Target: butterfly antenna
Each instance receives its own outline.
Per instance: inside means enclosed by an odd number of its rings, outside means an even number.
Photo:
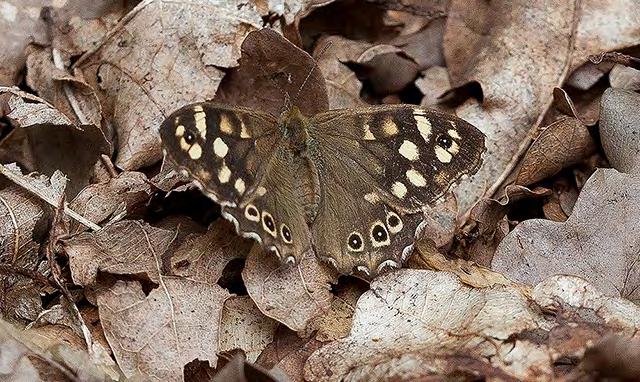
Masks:
[[[311,69],[310,69],[301,85],[296,92],[294,96],[291,101],[292,102],[296,99],[308,81],[313,72],[318,66],[318,62],[314,58],[314,63]],[[317,57],[320,58],[327,50],[332,44],[331,40],[321,49]]]

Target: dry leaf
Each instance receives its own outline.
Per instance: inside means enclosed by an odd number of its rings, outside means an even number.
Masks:
[[[444,44],[445,54],[453,84],[457,85],[473,80],[480,82],[484,97],[482,105],[471,101],[457,109],[458,116],[472,123],[487,135],[487,151],[482,168],[470,180],[462,182],[456,191],[462,211],[467,210],[486,190],[484,185],[492,185],[505,171],[511,171],[512,161],[530,132],[547,108],[551,95],[550,89],[559,86],[566,78],[571,69],[580,65],[589,55],[637,43],[637,29],[640,24],[640,14],[628,11],[634,7],[630,2],[610,2],[588,1],[579,3],[567,2],[560,4],[550,1],[533,4],[526,1],[488,3],[474,0],[473,6],[464,1],[453,1],[450,8]]]
[[[422,72],[422,77],[416,80],[416,85],[420,91],[424,94],[420,104],[423,106],[428,106],[435,107],[440,97],[452,87],[449,80],[449,75],[446,68],[439,66],[434,66]]]
[[[605,294],[611,296],[621,296],[634,301],[640,301],[638,284],[640,280],[640,269],[637,263],[637,250],[640,246],[640,225],[637,217],[640,216],[640,179],[611,169],[598,169],[584,186],[570,218],[565,222],[561,223],[538,219],[527,220],[520,224],[505,238],[497,249],[492,262],[492,269],[503,273],[513,280],[533,285],[554,274],[566,274],[577,275],[586,279]]]
[[[248,107],[278,116],[289,101],[300,109],[305,115],[313,115],[320,112],[327,111],[329,106],[325,81],[320,71],[316,69],[314,59],[307,53],[298,48],[272,29],[263,29],[248,34],[242,45],[242,54],[239,67],[231,71],[223,80],[216,95],[214,101],[227,104]],[[291,99],[285,100],[287,94]]]
[[[260,28],[263,22],[252,3],[239,7],[232,3],[191,0],[172,1],[166,0],[145,0],[123,18],[116,28],[112,29],[100,45],[79,59],[74,68],[78,69],[89,84],[97,90],[106,118],[115,128],[118,138],[118,155],[114,164],[127,170],[137,169],[157,162],[161,157],[160,143],[157,137],[157,128],[167,115],[185,104],[212,99],[224,74],[220,69],[236,66],[240,55],[240,45],[245,35],[251,30]]]
[[[587,128],[577,118],[563,118],[546,127],[536,139],[530,147],[522,160],[521,166],[517,175],[516,184],[527,186],[557,174],[563,169],[577,163],[596,152],[596,145]]]
[[[610,88],[605,91],[601,101],[601,115],[600,130],[603,149],[612,165],[621,172],[640,174],[640,116],[637,111],[640,110],[640,94],[626,90]]]
[[[312,320],[318,316],[324,314],[329,310],[333,296],[330,291],[330,283],[335,281],[335,275],[312,254],[308,253],[300,259],[298,263],[292,266],[282,265],[276,256],[263,250],[257,243],[249,254],[242,275],[247,291],[263,314],[284,324],[295,331],[303,331]]]
[[[98,271],[114,274],[145,274],[147,278],[158,284],[161,275],[161,257],[175,238],[175,232],[164,229],[156,228],[144,222],[124,220],[105,227],[97,232],[83,233],[63,242],[63,247],[69,258],[71,274],[75,284],[85,286],[95,282]]]
[[[245,258],[254,244],[253,240],[237,237],[233,224],[223,219],[219,219],[209,227],[205,234],[193,234],[187,237],[177,249],[171,254],[172,273],[197,281],[213,284],[217,283],[221,277],[225,268],[230,261],[237,258]]]
[[[251,362],[255,361],[267,345],[272,342],[278,323],[263,315],[248,296],[238,296],[229,298],[225,301],[220,324],[220,328],[219,351],[229,351],[235,349],[242,349],[246,355],[246,359]]]
[[[219,339],[219,332],[223,303],[230,295],[217,285],[212,285],[179,278],[163,277],[158,281],[161,285],[145,296],[140,283],[133,281],[119,281],[112,287],[101,292],[98,297],[98,305],[103,328],[116,359],[125,376],[129,378],[137,374],[144,380],[169,381],[183,381],[183,366],[194,359],[208,361],[212,367],[216,365]]]
[[[612,69],[609,74],[609,81],[612,87],[616,88],[629,90],[636,91],[640,90],[640,70],[628,67],[616,63]]]

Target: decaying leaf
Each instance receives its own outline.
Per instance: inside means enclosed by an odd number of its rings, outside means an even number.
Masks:
[[[294,266],[288,266],[282,265],[275,255],[265,251],[256,243],[249,254],[242,275],[248,292],[262,313],[286,325],[294,331],[303,331],[311,320],[329,311],[333,296],[330,291],[330,283],[335,281],[335,276],[329,268],[319,263],[318,259],[312,254],[307,254]]]
[[[216,95],[214,101],[227,104],[248,107],[277,116],[281,114],[288,102],[296,106],[306,115],[310,116],[323,111],[327,111],[329,106],[324,78],[315,66],[315,62],[309,54],[298,48],[272,29],[263,29],[249,34],[242,44],[242,54],[239,67],[231,71],[223,80]],[[284,99],[288,95],[289,99]]]
[[[604,93],[601,102],[601,136],[603,148],[613,166],[622,172],[640,174],[640,116],[637,112],[640,108],[640,94],[622,89],[609,88]]]
[[[220,287],[181,278],[162,277],[159,281],[160,286],[145,295],[140,284],[135,281],[125,282],[120,280],[112,287],[99,294],[98,301],[102,326],[119,366],[128,378],[136,376],[145,380],[170,381],[183,381],[182,374],[184,365],[195,359],[209,362],[211,366],[215,366],[220,335],[219,330],[223,304],[230,295]]]
[[[220,324],[220,341],[219,351],[227,351],[237,349],[243,350],[248,361],[254,362],[267,345],[272,342],[278,323],[262,314],[248,296],[230,297],[225,301]]]
[[[526,153],[523,159],[517,176],[516,183],[522,185],[529,185],[556,174],[564,168],[577,163],[592,154],[596,151],[595,143],[586,127],[577,118],[565,118],[557,121],[545,128]]]
[[[79,285],[89,285],[95,282],[98,271],[114,274],[143,274],[151,281],[158,283],[160,278],[162,262],[161,257],[176,236],[173,231],[154,227],[144,222],[124,220],[105,227],[99,231],[82,233],[64,242],[64,251],[68,254],[73,281]]]
[[[262,26],[260,16],[252,3],[239,7],[231,3],[196,0],[171,1],[165,0],[145,0],[124,17],[117,27],[110,31],[100,45],[80,58],[75,65],[90,86],[97,90],[106,118],[113,124],[118,136],[118,154],[115,164],[125,169],[132,170],[153,164],[161,158],[160,142],[157,138],[157,128],[167,115],[185,104],[213,98],[223,75],[220,69],[236,66],[240,55],[240,45],[247,33]]]
[[[509,286],[497,286],[481,289],[464,286],[450,273],[413,270],[401,270],[380,277],[372,283],[371,290],[363,295],[358,302],[352,330],[349,337],[329,343],[312,354],[305,365],[305,378],[312,381],[377,380],[393,376],[393,380],[413,380],[441,375],[440,372],[456,365],[459,372],[484,371],[488,380],[495,374],[503,379],[533,380],[550,379],[553,375],[553,360],[566,355],[553,345],[553,331],[565,326],[568,314],[557,320],[545,316],[542,311],[562,306],[565,311],[598,311],[596,322],[606,330],[629,336],[636,335],[640,310],[631,303],[619,298],[613,300],[604,296],[587,283],[577,278],[561,277],[550,279],[535,288],[531,299],[526,290]],[[574,314],[572,325],[587,322]],[[463,355],[473,360],[455,364]],[[578,293],[581,287],[587,293]],[[582,341],[582,350],[587,347]]]
[[[591,177],[583,188],[570,217],[566,222],[560,223],[538,219],[527,220],[518,225],[502,242],[497,249],[492,262],[492,268],[519,282],[534,285],[547,277],[557,274],[569,274],[583,277],[604,293],[611,296],[621,296],[634,301],[639,301],[640,264],[637,260],[640,243],[640,179],[611,169],[599,169]]]

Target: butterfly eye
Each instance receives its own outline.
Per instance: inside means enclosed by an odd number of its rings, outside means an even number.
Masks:
[[[355,252],[359,252],[363,250],[363,241],[362,237],[359,233],[355,232],[353,232],[349,235],[348,240],[348,245],[349,249]]]
[[[401,219],[397,214],[393,212],[389,212],[387,215],[386,220],[388,228],[389,226],[389,231],[394,234],[402,230],[403,226],[403,223]]]
[[[436,139],[436,144],[441,147],[445,149],[449,149],[453,145],[453,141],[452,140],[449,136],[442,134],[440,134]]]
[[[264,211],[262,213],[262,220],[263,228],[270,234],[274,237],[278,236],[277,235],[276,233],[275,224],[273,218],[268,212]]]
[[[282,224],[281,227],[281,234],[283,239],[285,243],[289,244],[292,243],[292,237],[289,227],[284,224]]]
[[[378,221],[371,227],[371,231],[370,233],[373,247],[385,246],[390,244],[389,236],[387,230],[382,222]]]
[[[245,216],[248,220],[256,222],[260,221],[259,220],[259,213],[257,208],[253,205],[250,204],[245,207]]]

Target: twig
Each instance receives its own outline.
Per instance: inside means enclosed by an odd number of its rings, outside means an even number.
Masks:
[[[640,70],[640,59],[635,57],[624,54],[617,52],[607,52],[589,56],[588,60],[594,64],[599,64],[604,61],[607,61],[620,64],[635,69]]]
[[[8,169],[4,165],[0,164],[0,174],[4,175],[10,180],[38,197],[55,208],[57,208],[57,202],[37,188],[27,182],[23,181],[18,174],[16,174]],[[64,213],[85,226],[95,231],[101,230],[100,226],[92,222],[83,216],[69,208],[65,201],[64,209]]]

